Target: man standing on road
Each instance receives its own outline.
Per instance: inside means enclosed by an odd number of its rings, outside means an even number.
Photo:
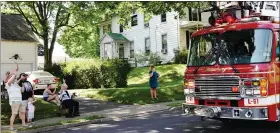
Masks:
[[[27,77],[28,75],[24,73],[21,73],[18,78],[19,81],[20,79],[19,84],[19,86],[23,88],[25,90],[22,93],[22,101],[25,107],[27,107],[28,104],[28,98],[32,97],[34,100],[34,91],[32,85],[28,80],[27,82]],[[27,115],[26,113],[26,118],[28,118]],[[28,110],[27,108],[25,109]]]

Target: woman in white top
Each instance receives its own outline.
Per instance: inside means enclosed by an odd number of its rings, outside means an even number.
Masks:
[[[66,105],[70,107],[73,107],[74,105],[74,116],[79,116],[80,112],[79,114],[79,102],[72,99],[72,96],[68,93],[67,88],[68,90],[68,85],[66,83],[66,77],[64,77],[63,80],[63,84],[61,85],[60,96],[62,101],[62,105]],[[70,112],[72,111],[71,109]]]
[[[9,98],[9,103],[11,106],[12,114],[10,120],[10,129],[11,131],[15,131],[14,126],[14,122],[15,118],[19,112],[19,116],[22,122],[22,126],[27,127],[27,125],[25,123],[25,116],[26,108],[22,102],[22,93],[24,90],[24,89],[20,87],[17,83],[16,78],[16,73],[18,70],[18,63],[15,72],[10,74],[9,77],[9,78],[6,84],[6,88],[8,92]]]

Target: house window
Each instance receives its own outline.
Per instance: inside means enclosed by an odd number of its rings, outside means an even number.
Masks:
[[[138,20],[137,19],[137,15],[133,15],[131,18],[131,26],[137,26]]]
[[[132,42],[134,41],[130,42],[130,58],[134,58],[134,42]]]
[[[120,33],[124,32],[123,31],[123,27],[124,26],[120,25]]]
[[[150,38],[145,38],[145,52],[148,56],[150,53]]]
[[[189,21],[201,21],[201,15],[199,9],[193,8],[189,8]]]
[[[164,14],[162,14],[161,17],[161,22],[166,22],[166,13]]]
[[[167,53],[167,34],[163,34],[165,35],[162,35],[162,53]]]

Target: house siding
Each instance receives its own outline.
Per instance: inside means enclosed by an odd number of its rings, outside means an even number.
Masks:
[[[13,64],[15,61],[14,59],[10,59],[13,55],[18,54],[22,60],[18,60],[16,61],[19,65],[20,68],[21,64],[23,66],[27,64],[31,64],[32,65],[30,69],[32,69],[29,71],[36,70],[37,70],[37,55],[38,51],[37,47],[37,43],[33,42],[27,42],[17,41],[19,42],[13,41],[1,41],[1,68],[5,66],[3,65]],[[5,71],[7,71],[8,70],[1,69],[1,79],[3,78]],[[22,69],[19,68],[19,72],[24,72],[22,71],[27,69],[20,70]],[[13,66],[11,66],[11,69],[13,69]]]
[[[161,22],[161,17],[160,15],[156,16],[153,16],[151,20],[149,22],[149,26],[148,28],[144,27],[144,15],[139,13],[137,13],[137,19],[138,21],[137,26],[133,26],[128,29],[123,29],[125,30],[121,33],[130,41],[134,41],[134,48],[135,54],[137,54],[145,52],[145,38],[150,38],[151,46],[151,52],[156,53],[154,52],[158,52],[161,57],[162,57],[164,62],[167,62],[171,60],[174,56],[174,49],[177,49],[179,45],[179,27],[180,27],[177,19],[174,19],[174,15],[178,14],[174,12],[168,12],[166,15],[167,22]],[[118,20],[119,18],[117,16],[112,18],[111,27],[113,33],[120,33],[120,25],[118,24]],[[168,52],[167,54],[163,54],[161,53],[162,45],[162,36],[163,34],[167,34],[167,42]],[[130,56],[130,44],[128,43],[124,43],[125,51],[125,58],[129,58]],[[101,30],[101,36],[103,36],[103,32]],[[100,46],[102,53],[102,45],[101,48]]]

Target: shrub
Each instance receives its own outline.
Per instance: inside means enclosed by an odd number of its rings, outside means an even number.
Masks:
[[[153,64],[156,65],[161,64],[161,62],[162,58],[158,55],[160,54],[154,53],[150,53],[149,58],[149,64]]]
[[[63,75],[62,66],[66,66],[63,64],[59,64],[56,63],[52,64],[52,66],[48,68],[45,69],[45,71],[47,71],[54,75],[55,76],[60,78],[64,76]]]
[[[115,70],[116,72],[115,79],[116,87],[127,87],[127,81],[128,75],[132,68],[131,67],[129,63],[125,61],[118,60],[114,60],[116,61],[113,61]]]
[[[63,71],[64,75],[68,75],[66,79],[72,81],[69,86],[69,88],[100,88],[100,72],[99,68],[100,64],[101,64],[99,60],[95,59],[89,59],[85,60],[76,60],[68,62],[65,67]]]
[[[104,62],[101,66],[101,81],[102,85],[106,88],[115,87],[127,87],[127,80],[128,74],[131,70],[131,66],[130,65],[127,61],[115,59],[113,60],[109,60]]]
[[[147,64],[145,63],[150,60],[149,59],[147,55],[145,55],[147,54],[143,52],[141,53],[137,53],[135,56],[135,57],[137,64],[139,64],[143,66]]]
[[[113,66],[112,62],[108,61],[107,61],[103,63],[100,68],[101,72],[101,81],[100,81],[102,86],[106,88],[110,88],[111,87],[116,86],[114,80],[115,75],[116,73],[114,72],[114,68],[111,66]]]
[[[187,50],[183,50],[181,51],[177,51],[175,55],[175,63],[178,64],[186,64],[188,59],[188,51]]]
[[[148,64],[158,65],[161,64],[162,59],[158,53],[151,53],[147,55],[144,51],[144,53],[140,53],[136,55],[137,64],[138,63],[144,65],[148,60]]]
[[[130,65],[128,62],[121,60],[109,60],[101,62],[100,60],[95,60],[91,59],[93,60],[78,60],[60,64],[53,64],[53,66],[47,69],[47,71],[58,77],[62,80],[63,77],[66,77],[66,83],[68,84],[68,88],[70,89],[77,88],[99,88],[102,86],[106,88],[117,87],[126,87],[127,85],[127,76],[131,69]]]

